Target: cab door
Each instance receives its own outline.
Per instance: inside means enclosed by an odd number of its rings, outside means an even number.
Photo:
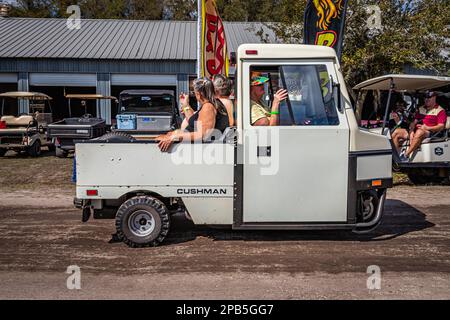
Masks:
[[[242,146],[242,174],[241,186],[242,194],[241,205],[242,217],[241,225],[249,224],[330,223],[345,223],[347,219],[348,162],[349,135],[349,127],[343,111],[338,109],[337,99],[341,98],[332,84],[333,79],[337,79],[333,61],[313,62],[308,61],[272,62],[263,60],[243,63],[242,74],[242,133],[239,137],[238,145]],[[258,74],[270,79],[265,85],[267,94],[260,101],[269,113],[272,95],[280,88],[286,88],[290,98],[280,104],[279,126],[252,126],[251,95],[250,74]]]

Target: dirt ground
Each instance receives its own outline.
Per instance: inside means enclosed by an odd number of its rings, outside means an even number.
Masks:
[[[122,243],[114,242],[111,237],[114,232],[114,220],[91,220],[87,223],[81,223],[81,212],[73,207],[74,186],[70,182],[73,159],[58,159],[47,153],[36,159],[10,153],[4,158],[0,158],[0,299],[107,299],[111,298],[130,299],[389,299],[450,299],[450,186],[410,186],[404,176],[397,177],[398,184],[389,191],[385,217],[381,226],[373,233],[360,236],[345,232],[244,232],[194,227],[180,215],[174,218],[172,231],[165,244],[157,248],[131,249]],[[67,290],[67,266],[78,265],[81,271],[81,290]],[[381,270],[381,289],[369,290],[367,268],[374,265]]]

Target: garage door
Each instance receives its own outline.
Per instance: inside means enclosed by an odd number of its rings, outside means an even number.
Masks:
[[[97,74],[83,74],[61,73],[31,73],[29,79],[31,86],[57,86],[80,87],[96,87],[97,81]]]
[[[18,77],[16,73],[0,73],[0,83],[17,83],[18,81]]]
[[[111,74],[111,85],[130,86],[134,85],[139,86],[177,86],[177,75],[165,75],[143,74]]]

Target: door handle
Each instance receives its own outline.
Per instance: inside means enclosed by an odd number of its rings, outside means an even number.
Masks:
[[[257,151],[257,157],[271,157],[271,146],[258,146]]]

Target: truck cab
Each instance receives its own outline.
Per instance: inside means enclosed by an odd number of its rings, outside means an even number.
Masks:
[[[304,45],[246,44],[239,47],[237,54],[236,93],[236,127],[227,129],[221,136],[208,143],[178,143],[167,153],[162,153],[154,140],[121,142],[91,141],[77,145],[77,188],[76,205],[83,210],[85,219],[91,214],[100,218],[107,209],[116,220],[117,234],[129,246],[147,246],[161,243],[169,230],[171,214],[182,211],[196,224],[213,225],[225,225],[237,230],[311,230],[344,229],[362,233],[374,229],[381,221],[387,189],[392,186],[392,151],[387,137],[359,130],[335,51],[327,47]],[[288,98],[280,104],[278,123],[271,126],[256,126],[254,119],[255,103],[266,110],[269,117],[274,93],[281,88],[288,90]],[[269,79],[264,85],[264,93],[256,99],[251,83],[254,73]]]

